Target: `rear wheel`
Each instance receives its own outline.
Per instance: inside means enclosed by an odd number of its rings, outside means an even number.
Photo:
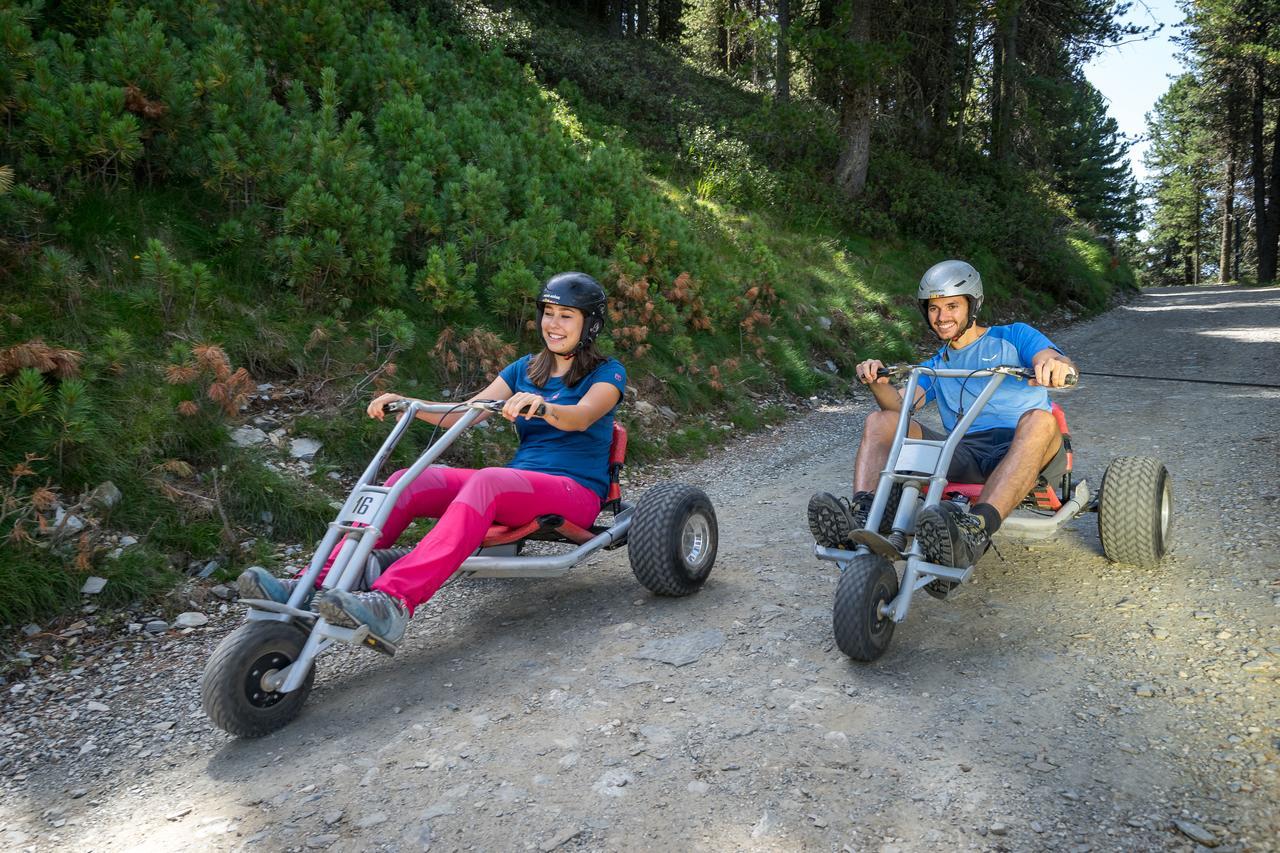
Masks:
[[[1159,460],[1149,457],[1118,457],[1107,467],[1100,490],[1098,512],[1099,533],[1104,553],[1109,560],[1147,568],[1157,566],[1168,549],[1172,528],[1172,497],[1171,480],[1165,467]]]
[[[315,670],[311,668],[298,690],[287,693],[265,689],[263,677],[277,672],[297,660],[306,640],[306,634],[293,624],[277,621],[248,621],[225,638],[215,650],[204,671],[202,697],[203,710],[215,724],[232,735],[248,738],[260,737],[282,728],[298,714],[313,685]]]
[[[891,563],[876,554],[858,554],[844,567],[837,588],[833,609],[833,627],[837,644],[842,652],[854,660],[869,662],[878,659],[887,649],[896,624],[891,618],[881,615],[880,608],[892,602],[898,593],[898,577]]]
[[[655,594],[667,596],[685,596],[699,589],[707,579],[715,560],[718,542],[717,519],[710,500],[701,489],[681,483],[663,483],[649,490],[639,500],[628,536],[629,559],[634,574],[641,584]]]

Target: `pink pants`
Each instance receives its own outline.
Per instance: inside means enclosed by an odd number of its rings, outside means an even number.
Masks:
[[[392,510],[375,547],[390,547],[415,518],[438,518],[438,522],[410,553],[393,563],[372,586],[403,600],[411,611],[431,597],[480,545],[492,523],[513,526],[523,525],[542,515],[556,514],[584,528],[592,525],[601,510],[601,498],[588,488],[567,477],[495,466],[476,470],[432,465],[404,490]],[[389,477],[385,485],[392,485],[407,472],[401,469]],[[341,542],[328,559],[332,563]]]

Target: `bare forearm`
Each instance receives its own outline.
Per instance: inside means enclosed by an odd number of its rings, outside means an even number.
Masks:
[[[888,384],[873,384],[868,386],[881,409],[889,411],[900,411],[902,404],[901,391]]]
[[[566,431],[582,431],[588,429],[600,416],[594,412],[588,411],[582,406],[545,403],[545,412],[543,416],[548,422],[559,429]]]

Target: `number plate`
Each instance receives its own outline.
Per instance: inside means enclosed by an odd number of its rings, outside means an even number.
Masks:
[[[347,522],[356,522],[367,525],[372,523],[386,496],[380,493],[361,493],[356,495]]]

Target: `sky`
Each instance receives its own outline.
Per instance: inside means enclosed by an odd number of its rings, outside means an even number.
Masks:
[[[1112,47],[1102,51],[1086,69],[1086,76],[1108,101],[1110,114],[1129,138],[1143,138],[1128,151],[1134,175],[1141,181],[1147,173],[1142,164],[1142,154],[1149,147],[1145,139],[1145,114],[1152,110],[1157,99],[1169,88],[1171,75],[1181,74],[1183,68],[1175,57],[1179,49],[1172,41],[1184,16],[1175,0],[1135,0],[1125,18],[1126,22],[1148,27],[1160,22],[1165,25],[1160,34],[1149,40]]]

